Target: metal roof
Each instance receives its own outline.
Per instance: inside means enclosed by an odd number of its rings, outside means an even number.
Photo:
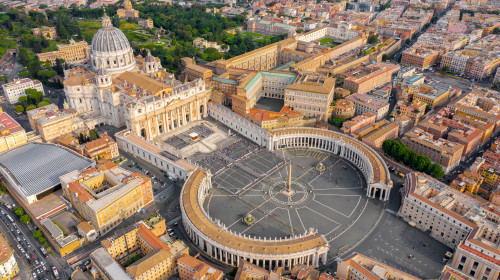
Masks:
[[[94,161],[78,154],[68,149],[58,145],[41,143],[30,143],[6,152],[0,155],[0,165],[5,168],[8,174],[3,175],[9,176],[18,183],[20,190],[26,197],[38,194],[60,183],[59,177],[75,170],[82,170],[92,165]]]

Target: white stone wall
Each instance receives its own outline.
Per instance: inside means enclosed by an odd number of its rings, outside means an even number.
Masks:
[[[232,130],[244,136],[248,139],[262,147],[267,147],[269,139],[269,132],[261,127],[245,119],[239,115],[235,113],[230,109],[223,106],[219,104],[212,104],[208,103],[208,114],[215,119],[220,122],[227,126]]]

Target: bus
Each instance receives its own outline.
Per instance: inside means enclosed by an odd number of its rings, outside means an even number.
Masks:
[[[56,279],[60,279],[59,274],[55,266],[53,266],[52,269],[54,275]]]
[[[6,214],[7,219],[12,223],[14,223],[14,221],[10,215]]]

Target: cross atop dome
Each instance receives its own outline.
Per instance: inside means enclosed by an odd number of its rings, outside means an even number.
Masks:
[[[111,19],[110,18],[107,14],[104,8],[103,7],[104,16],[103,14],[102,21],[102,27],[112,27]]]

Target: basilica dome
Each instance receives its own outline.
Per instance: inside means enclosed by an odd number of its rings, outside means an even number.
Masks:
[[[133,69],[137,66],[133,55],[133,51],[124,33],[117,28],[113,27],[110,19],[105,13],[102,20],[102,27],[97,31],[92,40],[90,54],[92,68],[96,71],[99,69],[104,69],[111,74],[119,74]]]

